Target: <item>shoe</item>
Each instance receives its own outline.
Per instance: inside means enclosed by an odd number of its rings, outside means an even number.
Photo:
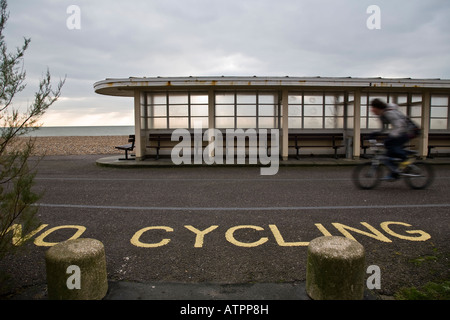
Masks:
[[[399,168],[400,171],[402,171],[413,162],[412,159],[408,159],[400,163],[398,168]]]

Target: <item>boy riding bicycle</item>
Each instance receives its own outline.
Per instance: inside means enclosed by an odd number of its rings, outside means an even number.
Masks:
[[[383,125],[383,129],[389,125],[391,125],[391,129],[386,140],[383,142],[387,151],[385,155],[389,158],[386,161],[386,165],[390,170],[390,174],[383,180],[393,181],[399,178],[399,172],[400,174],[399,166],[391,159],[396,158],[401,159],[400,167],[403,167],[407,165],[408,152],[404,148],[405,145],[410,139],[408,124],[408,118],[403,113],[399,111],[398,106],[394,104],[388,104],[378,99],[371,100],[371,112],[379,117]],[[376,132],[371,135],[375,136],[381,133],[382,132]]]

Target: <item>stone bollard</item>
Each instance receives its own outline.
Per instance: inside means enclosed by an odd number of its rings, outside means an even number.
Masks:
[[[104,298],[107,292],[108,288],[105,253],[103,244],[99,241],[94,239],[78,239],[74,240],[69,240],[58,244],[50,248],[45,254],[48,292],[48,298],[54,300],[100,300]]]
[[[308,296],[315,300],[362,300],[364,295],[365,259],[365,251],[363,246],[357,242],[344,237],[328,236],[313,239],[308,246],[307,266],[306,289]]]

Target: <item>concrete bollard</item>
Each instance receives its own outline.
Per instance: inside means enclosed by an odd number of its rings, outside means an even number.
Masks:
[[[94,239],[78,239],[74,240],[69,240],[58,244],[50,248],[45,254],[48,292],[48,298],[52,300],[100,300],[104,298],[107,292],[108,288],[105,253],[103,244],[99,241]]]
[[[311,241],[308,247],[307,266],[306,290],[309,297],[315,300],[359,300],[363,299],[364,293],[365,261],[365,251],[363,246],[357,242],[344,237],[324,236],[315,239]]]

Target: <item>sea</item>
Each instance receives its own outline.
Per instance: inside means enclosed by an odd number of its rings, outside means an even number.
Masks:
[[[71,126],[49,127],[45,127],[41,127],[32,132],[28,134],[29,136],[40,137],[63,136],[127,136],[135,133],[135,126]]]

